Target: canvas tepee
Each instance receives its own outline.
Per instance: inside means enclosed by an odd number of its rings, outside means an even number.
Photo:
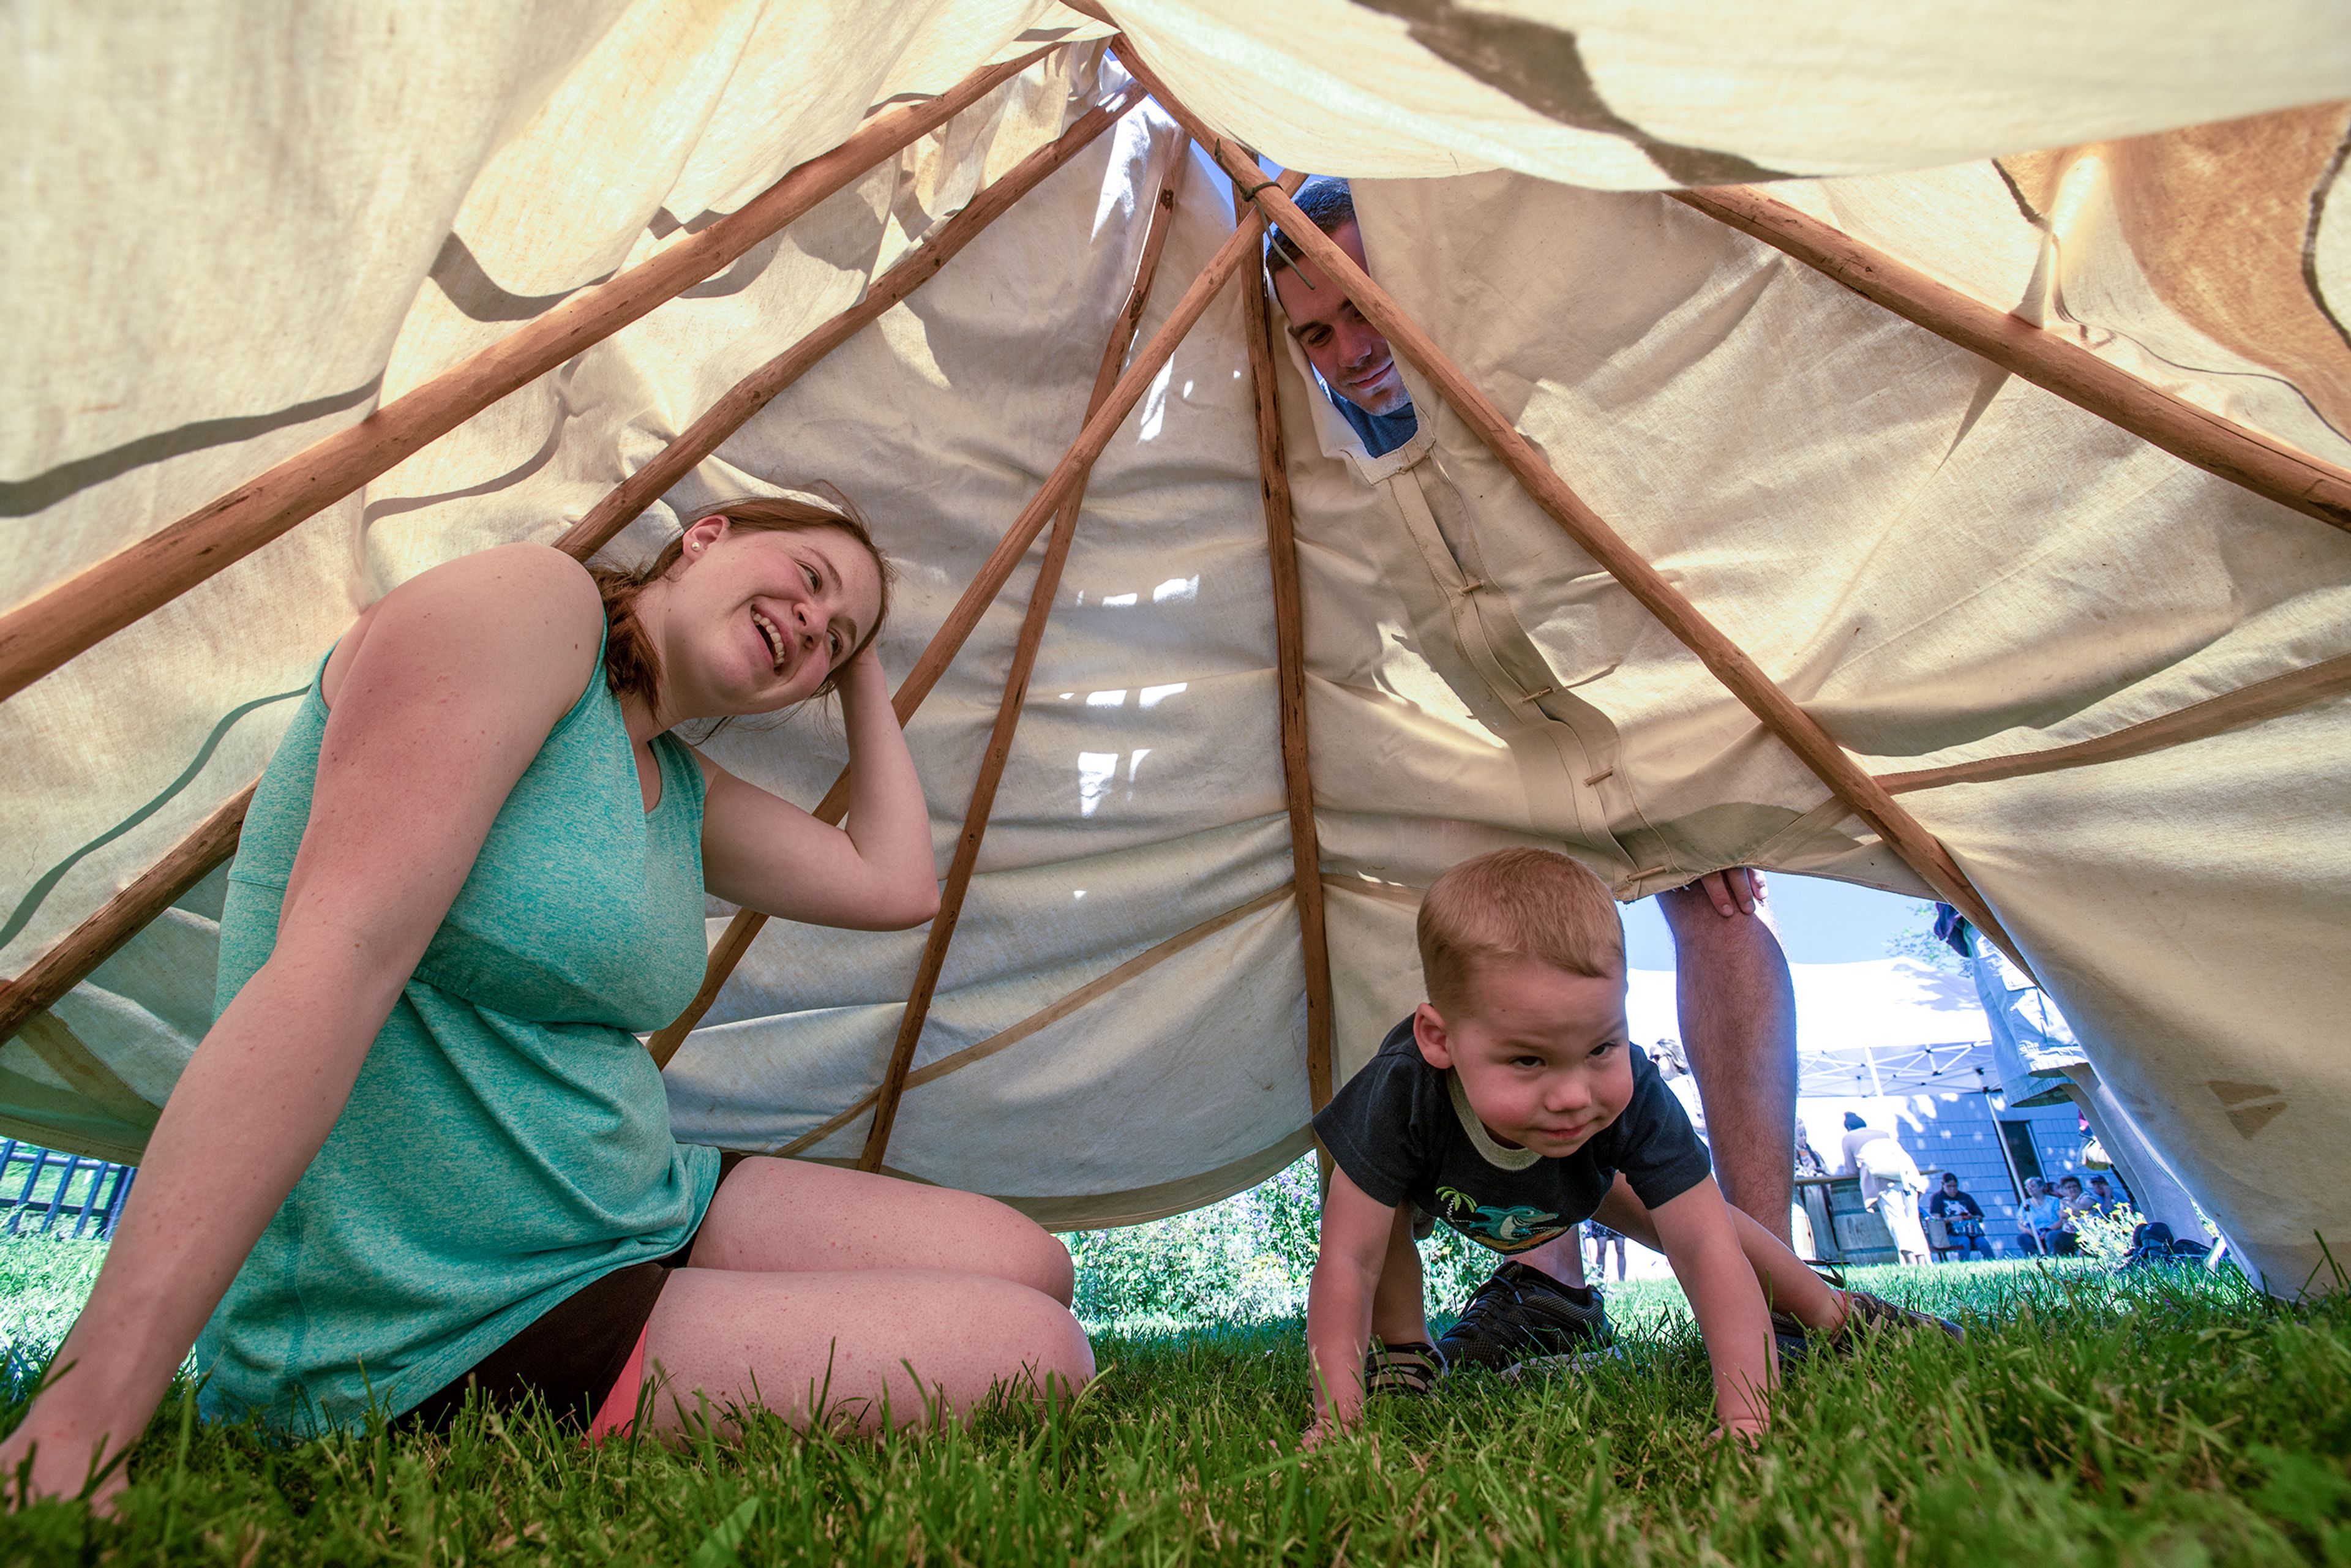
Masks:
[[[38,3],[11,13],[0,103],[20,180],[6,232],[9,411],[0,440],[0,1134],[130,1160],[212,1012],[214,921],[243,798],[323,651],[358,608],[434,561],[519,538],[641,559],[706,500],[831,484],[854,499],[901,566],[900,611],[882,648],[932,801],[949,909],[931,929],[883,936],[770,925],[714,907],[712,978],[693,1017],[656,1038],[681,1137],[866,1164],[1006,1197],[1055,1226],[1113,1224],[1214,1200],[1297,1156],[1311,1108],[1416,998],[1416,892],[1454,860],[1506,842],[1564,845],[1632,897],[1737,863],[1842,877],[1959,903],[2062,1000],[2102,1082],[2273,1289],[2299,1289],[2351,1222],[2331,1153],[2351,1145],[2351,21],[2337,4],[1828,6],[1554,0],[916,0],[354,4],[290,12],[202,3],[132,15]],[[1421,434],[1371,460],[1265,314],[1258,236],[1286,205],[1284,169],[1351,175],[1372,266],[1347,287],[1407,359]],[[845,752],[820,713],[717,736],[725,765],[815,808]]]

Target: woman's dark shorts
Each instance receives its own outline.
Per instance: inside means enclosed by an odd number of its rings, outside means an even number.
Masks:
[[[597,1280],[547,1312],[467,1371],[396,1419],[402,1427],[444,1431],[464,1403],[469,1389],[478,1389],[486,1405],[510,1409],[534,1396],[559,1416],[585,1427],[622,1374],[672,1271],[685,1266],[699,1234],[699,1225],[681,1247],[661,1258],[626,1267]],[[720,1184],[745,1155],[727,1152],[720,1156]]]

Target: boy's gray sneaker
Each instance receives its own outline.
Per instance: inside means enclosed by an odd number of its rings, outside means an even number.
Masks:
[[[1408,1342],[1390,1346],[1374,1342],[1365,1355],[1364,1380],[1366,1396],[1387,1395],[1425,1396],[1430,1394],[1446,1364],[1437,1349],[1424,1342]]]
[[[1569,1289],[1536,1269],[1508,1260],[1471,1295],[1455,1326],[1440,1337],[1436,1347],[1448,1365],[1477,1365],[1500,1371],[1531,1358],[1567,1354],[1603,1347],[1613,1341],[1600,1292],[1585,1288],[1580,1301]]]

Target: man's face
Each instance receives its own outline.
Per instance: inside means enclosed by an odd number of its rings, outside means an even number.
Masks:
[[[2105,1177],[2094,1177],[2091,1185],[2095,1194],[2102,1199],[2111,1197],[2111,1190]]]
[[[1307,259],[1274,273],[1274,289],[1289,322],[1289,330],[1332,392],[1370,413],[1392,413],[1411,401],[1384,335],[1361,316],[1341,290]],[[1365,263],[1359,226],[1350,221],[1329,236],[1361,267]]]
[[[2082,1188],[2078,1180],[2069,1177],[2064,1179],[2060,1185],[2061,1196],[2070,1198],[2077,1198],[2081,1196]]]
[[[1947,1173],[1942,1179],[1942,1186],[1945,1193],[1955,1194],[1959,1191],[1959,1184],[1955,1175]]]
[[[1622,1115],[1633,1093],[1622,974],[1603,978],[1573,974],[1529,958],[1481,963],[1474,972],[1474,1003],[1458,1007],[1451,1021],[1424,1002],[1415,1017],[1416,1038],[1423,1057],[1433,1066],[1456,1071],[1472,1111],[1496,1140],[1553,1158],[1569,1155]]]

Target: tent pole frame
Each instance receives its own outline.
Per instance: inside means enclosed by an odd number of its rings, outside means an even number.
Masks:
[[[555,546],[584,561],[758,412],[840,345],[931,279],[978,234],[1122,118],[1143,95],[1135,87],[1081,116],[1058,140],[1040,147],[944,220],[870,286],[862,298],[754,371],[563,535]],[[254,789],[250,785],[225,803],[130,888],[90,915],[14,981],[0,985],[0,1041],[71,989],[154,916],[235,852]]]
[[[1132,359],[1125,371],[981,567],[895,695],[893,705],[902,726],[920,706],[1070,491],[1108,444],[1152,382],[1217,295],[1245,263],[1255,263],[1265,223],[1261,212],[1238,227],[1204,267],[1155,333]],[[685,1012],[652,1037],[648,1046],[656,1062],[664,1067],[715,1000],[735,965],[768,916],[743,909],[713,951],[702,989]],[[831,824],[841,821],[848,795],[845,769],[813,814]],[[1285,175],[1290,191],[1303,181],[1301,175]]]
[[[1055,515],[1001,694],[998,707],[977,776],[949,869],[880,1087],[868,1134],[856,1167],[869,1173],[882,1170],[896,1113],[966,899],[1005,768],[1025,706],[1028,687],[1073,538],[1092,465],[1081,472]],[[1139,332],[1140,322],[1170,229],[1190,139],[1179,133],[1154,200],[1127,298],[1115,318],[1098,363],[1086,411],[1089,419],[1105,403]]]
[[[876,113],[837,147],[794,168],[744,207],[601,284],[586,287],[499,340],[206,505],[112,554],[0,617],[0,700],[4,700],[344,497],[483,410],[716,273],[1051,52],[1052,44],[974,73],[939,98]]]
[[[911,1071],[904,1084],[907,1089],[922,1086],[1013,1047],[1120,988],[1129,980],[1293,894],[1287,883],[1169,937],[984,1040]],[[881,1091],[877,1085],[827,1120],[773,1152],[778,1157],[790,1157],[810,1150],[852,1123],[878,1101]]]
[[[2278,717],[2324,699],[2351,692],[2351,655],[2343,655],[2301,667],[2085,741],[1938,767],[1876,776],[1890,793],[1993,781],[2141,756]]]
[[[2030,974],[2029,964],[1949,852],[1757,664],[1587,506],[1425,330],[1299,210],[1287,192],[1269,186],[1254,157],[1206,125],[1171,96],[1123,37],[1117,44],[1119,58],[1171,116],[1206,147],[1261,210],[1427,379],[1562,529],[1701,660],[1742,704],[1943,899],[1956,906]]]
[[[0,986],[0,1041],[13,1037],[29,1019],[61,998],[234,853],[255,789],[249,785],[215,809],[196,830],[9,982]]]
[[[2158,389],[2057,333],[1979,300],[1834,227],[1752,187],[1727,186],[1667,192],[1676,200],[1792,256],[1874,303],[2117,426],[2197,467],[2325,523],[2351,532],[2351,474]]]
[[[803,374],[934,277],[979,233],[1118,121],[1144,95],[1138,85],[1097,106],[973,197],[961,210],[937,225],[866,289],[861,298],[741,380],[654,457],[618,486],[557,541],[557,547],[582,560],[593,555]]]
[[[1251,279],[1244,292],[1245,334],[1249,361],[1275,627],[1281,752],[1305,977],[1307,1071],[1310,1108],[1318,1114],[1333,1094],[1333,1007],[1325,904],[1307,735],[1301,591],[1279,396],[1273,319],[1261,277]],[[1241,186],[1235,186],[1236,222],[1244,221],[1252,207]],[[1315,1149],[1326,1185],[1330,1155],[1318,1138]]]

